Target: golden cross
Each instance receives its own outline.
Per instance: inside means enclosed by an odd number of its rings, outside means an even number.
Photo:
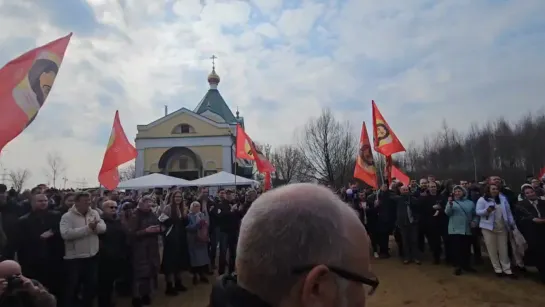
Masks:
[[[215,59],[217,59],[217,56],[213,55],[209,58],[212,59],[213,69],[214,71],[215,69]]]

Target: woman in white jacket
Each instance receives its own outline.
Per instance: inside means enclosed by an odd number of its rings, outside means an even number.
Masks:
[[[500,194],[499,187],[493,184],[489,184],[485,189],[484,195],[478,199],[476,206],[476,214],[480,216],[479,228],[481,228],[485,243],[489,256],[491,262],[495,272],[498,277],[508,276],[512,278],[516,278],[511,269],[511,265],[508,250],[508,238],[509,232],[515,228],[515,222],[508,202],[506,197]]]

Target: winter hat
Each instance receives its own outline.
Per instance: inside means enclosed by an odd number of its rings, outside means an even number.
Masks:
[[[531,185],[531,184],[526,183],[522,185],[520,189],[522,192],[526,186],[527,187],[534,189],[533,188]]]
[[[453,191],[457,189],[462,191],[465,197],[466,195],[467,197],[467,191],[463,186],[459,185],[455,185],[453,188]]]

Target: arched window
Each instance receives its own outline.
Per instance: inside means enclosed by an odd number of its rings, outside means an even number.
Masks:
[[[195,130],[191,125],[187,124],[183,123],[185,124],[176,125],[172,131],[172,134],[184,134],[195,133]]]

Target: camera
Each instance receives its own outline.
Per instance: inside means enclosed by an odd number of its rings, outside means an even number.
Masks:
[[[10,291],[16,290],[23,287],[23,279],[21,279],[21,277],[17,275],[13,275],[6,278],[7,286],[7,290]]]

